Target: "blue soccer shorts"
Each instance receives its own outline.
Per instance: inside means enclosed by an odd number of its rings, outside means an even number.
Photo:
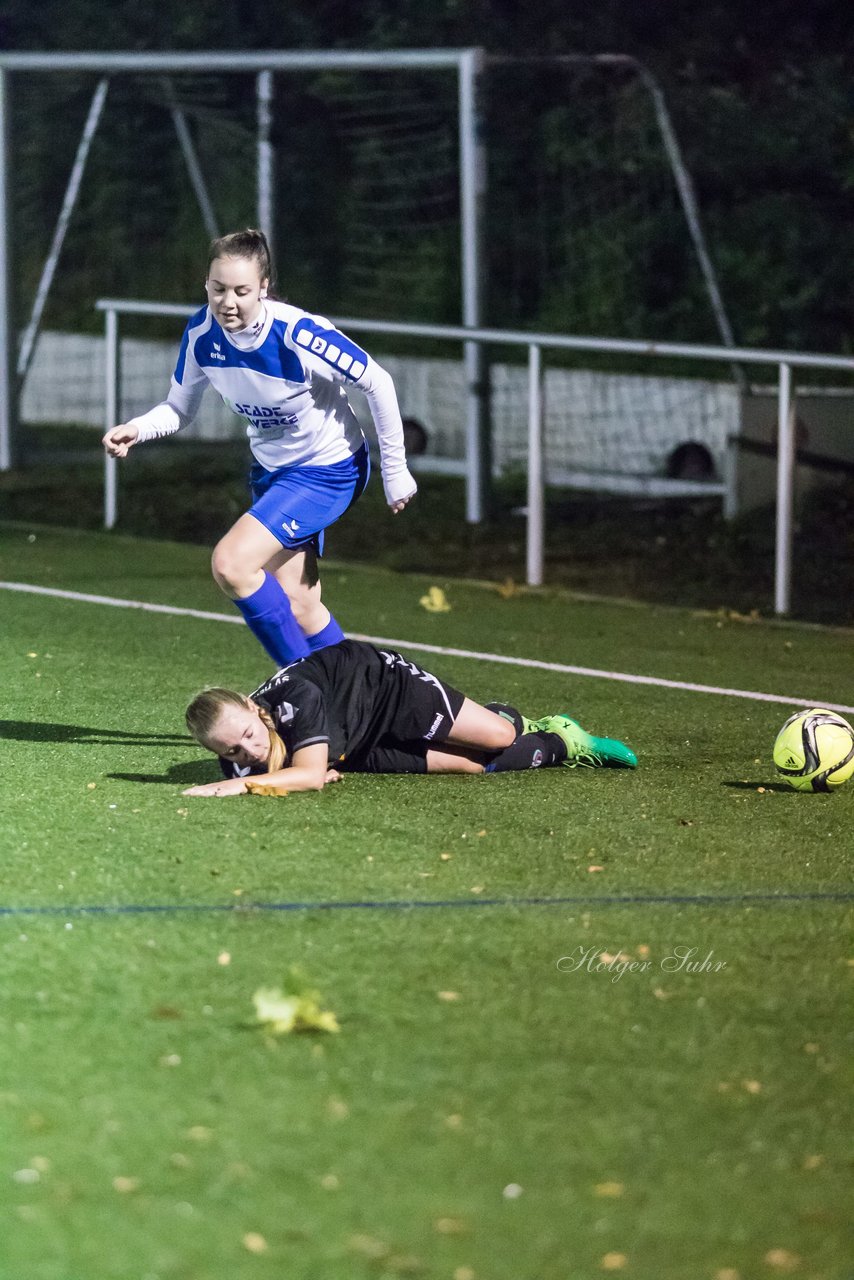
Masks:
[[[284,548],[314,547],[318,555],[323,555],[324,530],[340,518],[361,495],[369,480],[370,466],[368,449],[366,443],[354,454],[338,463],[322,466],[292,466],[269,471],[256,462],[250,469],[249,482],[253,500],[249,513],[268,529]]]

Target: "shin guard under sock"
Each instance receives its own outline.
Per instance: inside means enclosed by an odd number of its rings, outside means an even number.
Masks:
[[[263,584],[249,597],[235,599],[234,603],[242,614],[250,629],[276,664],[281,668],[309,654],[310,647],[292,612],[290,601],[277,579],[265,571]]]
[[[494,756],[485,767],[486,773],[523,770],[558,765],[566,759],[566,747],[561,738],[556,734],[545,732],[537,732],[518,736],[514,742]]]
[[[306,641],[311,652],[321,649],[340,642],[345,638],[343,631],[335,618],[330,613],[330,619],[325,627],[313,635],[306,636]]]

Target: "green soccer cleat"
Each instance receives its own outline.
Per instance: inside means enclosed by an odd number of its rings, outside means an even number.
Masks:
[[[638,763],[635,753],[623,743],[614,739],[594,736],[588,733],[572,718],[564,714],[545,717],[535,723],[539,731],[556,733],[566,745],[567,757],[563,763],[564,767],[593,767],[636,768]]]

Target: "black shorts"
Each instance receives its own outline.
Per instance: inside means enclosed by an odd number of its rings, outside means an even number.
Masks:
[[[431,744],[422,740],[405,743],[381,742],[359,758],[343,761],[333,766],[343,773],[348,772],[383,774],[423,774],[427,772],[426,756]]]
[[[382,649],[381,654],[385,664],[385,679],[393,682],[395,689],[387,707],[387,724],[392,724],[370,746],[349,756],[342,764],[344,770],[380,773],[426,773],[426,752],[432,744],[439,744],[445,741],[465,701],[464,694],[395,651]]]

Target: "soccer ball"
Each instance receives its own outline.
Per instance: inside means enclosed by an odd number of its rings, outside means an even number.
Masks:
[[[813,708],[792,715],[784,724],[775,741],[773,755],[778,772],[792,788],[803,791],[827,792],[839,786],[854,775],[854,728],[840,715],[827,709]]]

